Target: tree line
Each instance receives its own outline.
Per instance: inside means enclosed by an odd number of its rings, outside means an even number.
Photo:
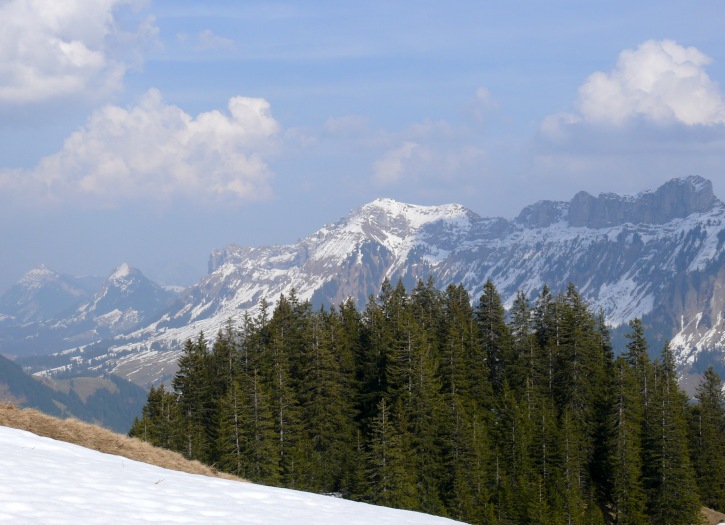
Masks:
[[[532,303],[520,292],[507,315],[495,286],[489,280],[475,306],[461,284],[439,292],[431,278],[408,291],[385,280],[380,293],[359,311],[350,299],[337,307],[316,309],[292,293],[281,296],[273,311],[263,299],[258,316],[246,315],[240,326],[227,325],[210,344],[203,334],[185,343],[172,388],[152,387],[141,418],[136,420],[129,434],[256,482],[322,493],[339,493],[347,498],[450,517],[472,523],[603,524],[696,524],[701,504],[725,510],[725,407],[721,379],[709,368],[692,403],[678,386],[673,355],[667,344],[652,361],[641,321],[632,320],[625,353],[615,357],[602,312],[594,314],[573,286],[555,296],[545,286]]]

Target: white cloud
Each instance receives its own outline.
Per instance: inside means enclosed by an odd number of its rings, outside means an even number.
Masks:
[[[620,125],[637,118],[643,118],[657,124],[681,123],[689,126],[725,124],[725,104],[718,86],[704,70],[710,59],[695,47],[684,47],[671,40],[656,41],[651,40],[643,43],[635,50],[626,50],[621,53],[613,70],[608,73],[594,72],[579,89],[577,107],[584,121],[596,124]]]
[[[451,188],[468,186],[486,172],[484,165],[489,158],[483,146],[481,128],[452,123],[446,120],[432,120],[427,118],[421,121],[412,123],[405,129],[396,133],[382,131],[372,134],[363,142],[368,147],[378,152],[378,158],[372,164],[372,183],[378,187],[416,187],[421,191],[426,188],[440,197],[442,192],[450,192]],[[486,89],[481,87],[475,94],[480,105],[484,105],[489,109],[494,109],[495,105]]]
[[[236,43],[231,39],[219,36],[209,29],[206,29],[191,37],[188,33],[182,32],[178,33],[176,37],[179,42],[187,44],[199,51],[205,51],[217,49],[221,49],[232,50],[236,49]]]
[[[0,35],[0,104],[28,104],[74,96],[98,98],[121,88],[124,74],[135,58],[133,49],[144,45],[158,30],[151,18],[144,19],[133,32],[126,32],[116,19],[116,11],[123,6],[136,7],[142,3],[135,0],[7,0],[0,3],[0,17],[2,21]]]
[[[210,30],[207,29],[198,34],[198,38],[199,46],[203,49],[223,49],[234,50],[236,46],[235,42],[228,38],[217,35]]]
[[[475,121],[482,125],[487,123],[490,114],[498,110],[498,104],[494,99],[491,93],[485,86],[477,88],[475,95],[470,105],[470,111]]]
[[[402,178],[406,171],[406,166],[410,161],[415,153],[425,155],[427,150],[421,148],[417,143],[411,141],[407,141],[398,147],[389,151],[380,159],[375,162],[373,168],[374,173],[373,180],[376,185],[381,186],[388,186],[397,182]]]
[[[648,186],[655,186],[668,178],[695,173],[708,177],[719,174],[718,161],[725,153],[725,99],[717,83],[708,76],[704,68],[711,60],[695,47],[685,47],[671,40],[655,41],[650,39],[634,49],[623,51],[610,73],[595,72],[582,84],[575,102],[576,112],[563,112],[547,116],[540,124],[538,134],[532,144],[529,171],[541,179],[541,187],[531,184],[531,188],[553,187],[564,184],[593,191],[606,191],[607,186],[623,191],[638,191]]]
[[[93,113],[84,127],[71,135],[65,142],[62,151],[42,159],[33,170],[0,170],[0,189],[39,204],[77,202],[90,206],[112,206],[131,201],[166,202],[180,197],[206,203],[233,202],[267,198],[272,194],[268,182],[272,175],[264,158],[273,152],[279,125],[270,114],[268,101],[256,98],[234,97],[228,103],[228,115],[216,110],[202,113],[194,118],[175,106],[164,103],[158,90],[150,90],[135,107],[125,108],[109,105]]]
[[[389,187],[401,183],[408,184],[425,182],[425,186],[438,188],[458,184],[464,184],[481,175],[483,170],[482,163],[488,158],[483,148],[470,144],[459,144],[455,145],[435,143],[434,141],[424,143],[407,140],[398,146],[389,150],[373,164],[373,183],[379,187]]]

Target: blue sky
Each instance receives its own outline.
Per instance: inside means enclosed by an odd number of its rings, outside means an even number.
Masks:
[[[482,216],[515,217],[523,206],[542,199],[568,200],[578,191],[632,193],[657,186],[673,177],[698,174],[712,180],[717,195],[725,197],[725,5],[721,2],[427,2],[216,2],[112,0],[5,0],[0,9],[0,292],[40,263],[71,274],[109,274],[118,263],[129,262],[160,282],[189,284],[204,274],[209,250],[230,243],[259,245],[294,242],[367,202],[382,196],[419,204],[461,203]]]

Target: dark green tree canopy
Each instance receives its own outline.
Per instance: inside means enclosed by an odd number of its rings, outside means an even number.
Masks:
[[[450,285],[440,292],[431,279],[417,282],[412,291],[386,281],[360,312],[350,298],[335,308],[315,310],[294,291],[280,297],[273,309],[264,299],[256,316],[245,315],[239,326],[227,325],[210,344],[203,334],[184,343],[171,392],[162,385],[152,388],[140,419],[135,422],[131,434],[257,482],[325,493],[340,493],[348,498],[449,516],[469,523],[574,524],[688,524],[697,522],[700,500],[721,511],[725,505],[725,410],[721,380],[711,369],[706,372],[693,405],[678,388],[672,351],[666,345],[657,361],[651,362],[641,320],[633,319],[625,353],[616,359],[603,313],[593,313],[573,285],[556,296],[545,286],[531,302],[519,292],[508,314],[492,281],[486,282],[475,304],[462,285]]]

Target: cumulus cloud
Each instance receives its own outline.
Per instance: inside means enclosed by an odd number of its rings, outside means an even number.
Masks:
[[[235,97],[229,100],[227,114],[214,110],[192,117],[178,107],[165,103],[157,90],[150,90],[137,105],[127,108],[109,105],[93,113],[84,127],[67,138],[61,151],[43,159],[31,170],[0,170],[0,190],[31,202],[46,204],[50,202],[79,203],[90,206],[114,206],[129,201],[167,202],[180,197],[206,203],[233,202],[267,198],[272,193],[268,183],[271,176],[265,157],[273,153],[279,125],[271,115],[268,101],[256,98]]]
[[[621,191],[638,191],[648,186],[655,186],[668,178],[695,173],[710,177],[719,172],[718,163],[725,153],[725,98],[718,85],[705,71],[710,59],[698,49],[681,45],[671,40],[655,41],[650,39],[634,49],[622,51],[612,71],[592,73],[581,86],[574,104],[577,111],[552,114],[541,122],[538,135],[532,145],[531,171],[539,175],[543,186],[561,183],[595,192],[617,187]]]
[[[0,104],[28,104],[74,96],[87,96],[98,97],[120,89],[124,75],[134,57],[132,49],[143,45],[154,37],[158,30],[151,18],[146,18],[132,31],[126,31],[116,19],[117,10],[123,7],[135,8],[142,3],[135,0],[65,0],[61,2],[50,0],[6,0],[0,3],[0,17],[2,21],[0,35]]]
[[[705,67],[711,61],[706,55],[694,47],[684,47],[671,40],[656,41],[652,40],[642,43],[636,50],[626,50],[621,53],[613,70],[608,73],[594,72],[579,89],[577,107],[582,119],[586,122],[619,126],[637,118],[642,118],[656,124],[716,125],[725,123],[725,102],[717,84],[706,74]]]

